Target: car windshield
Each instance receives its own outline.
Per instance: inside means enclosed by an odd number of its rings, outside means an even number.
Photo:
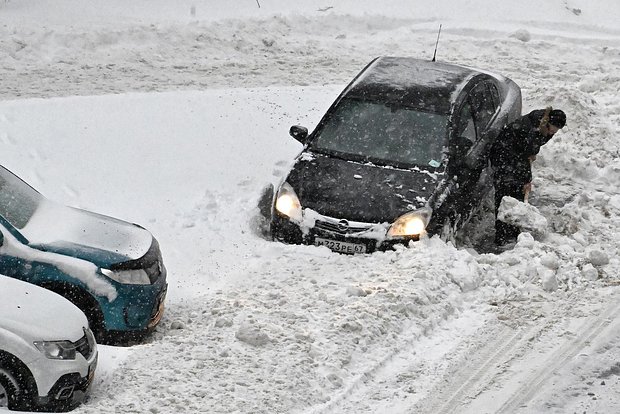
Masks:
[[[0,215],[5,219],[13,226],[18,229],[23,229],[32,216],[43,199],[43,197],[31,187],[19,178],[3,167],[0,167]]]
[[[338,155],[353,159],[360,158],[371,161],[397,165],[420,166],[437,168],[442,164],[443,148],[447,138],[448,115],[431,113],[397,104],[350,99],[344,99],[339,104],[320,130],[311,145],[314,150]]]

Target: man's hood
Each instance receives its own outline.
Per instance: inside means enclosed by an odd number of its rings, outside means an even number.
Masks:
[[[0,330],[8,331],[30,341],[43,340],[55,341],[60,340],[68,340],[74,342],[81,338],[84,334],[84,330],[88,325],[87,319],[78,308],[62,296],[32,284],[15,279],[0,275]]]
[[[363,222],[375,223],[392,222],[402,214],[424,206],[436,187],[437,179],[431,172],[414,169],[404,169],[367,163],[349,161],[334,157],[304,152],[298,159],[287,179],[296,192],[303,207],[312,209],[323,215]]]
[[[38,209],[25,227],[20,230],[30,246],[42,250],[79,258],[92,262],[101,267],[106,267],[116,263],[138,259],[148,251],[153,241],[152,235],[145,229],[137,225],[102,215],[45,201],[39,205]]]

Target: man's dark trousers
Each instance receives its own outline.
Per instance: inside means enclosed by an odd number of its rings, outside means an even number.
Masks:
[[[495,213],[496,217],[495,228],[495,245],[502,245],[515,241],[520,232],[520,227],[505,223],[497,219],[497,215],[501,201],[504,196],[509,196],[523,202],[524,200],[524,184],[519,182],[515,182],[504,177],[495,177],[494,183],[495,193]]]

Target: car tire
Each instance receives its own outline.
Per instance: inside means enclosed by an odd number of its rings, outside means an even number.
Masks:
[[[30,371],[16,358],[12,356],[0,353],[0,409],[5,407],[10,410],[23,411],[30,411],[33,407],[33,392],[36,392],[36,385]]]
[[[56,293],[64,297],[80,309],[85,315],[88,321],[89,326],[95,337],[98,343],[105,343],[108,333],[105,328],[103,314],[95,298],[90,294],[81,288],[71,285],[63,283],[48,283],[41,286]]]
[[[17,400],[17,396],[19,391],[12,379],[8,375],[1,371],[0,372],[0,408],[8,408],[12,410],[16,410],[15,405]]]

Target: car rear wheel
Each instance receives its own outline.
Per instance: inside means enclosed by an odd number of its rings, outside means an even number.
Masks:
[[[21,362],[14,357],[0,354],[0,408],[7,408],[11,410],[27,411],[32,409],[32,401],[33,391],[37,388],[30,372]]]
[[[17,393],[17,389],[14,383],[4,373],[0,372],[0,408],[9,408],[14,409],[13,405],[16,398]],[[11,405],[8,404],[11,403]]]

